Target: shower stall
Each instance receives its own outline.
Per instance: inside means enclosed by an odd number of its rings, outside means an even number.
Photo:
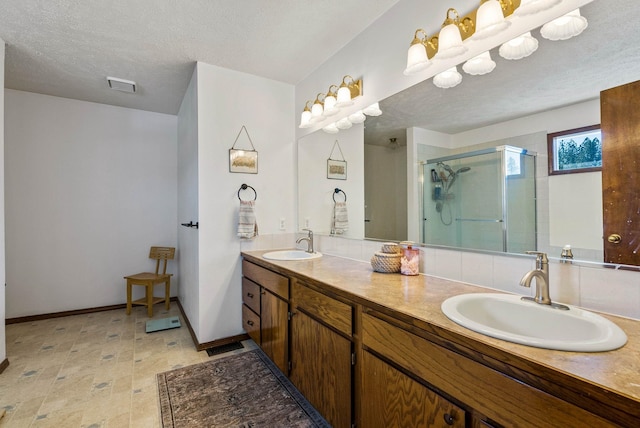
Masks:
[[[421,230],[423,241],[428,244],[465,248],[519,253],[536,249],[536,203],[535,180],[535,153],[512,146],[500,146],[492,148],[443,157],[422,162],[422,219]]]

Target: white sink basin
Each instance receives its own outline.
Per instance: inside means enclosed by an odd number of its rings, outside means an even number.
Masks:
[[[263,258],[271,260],[289,261],[304,260],[313,259],[322,257],[322,254],[318,252],[310,253],[300,250],[283,250],[277,251],[270,252],[263,254]]]
[[[458,295],[445,300],[441,306],[443,313],[451,320],[469,329],[488,336],[512,342],[535,347],[567,351],[588,352],[596,352],[613,350],[623,346],[627,340],[626,334],[614,323],[594,313],[570,305],[568,310],[559,310],[529,301],[522,301],[518,295],[480,293]]]

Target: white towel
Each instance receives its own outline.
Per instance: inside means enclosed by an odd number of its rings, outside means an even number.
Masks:
[[[346,202],[334,202],[333,218],[333,222],[332,229],[333,233],[338,234],[342,234],[348,230],[348,220],[347,207]]]
[[[238,237],[245,239],[250,239],[258,235],[258,228],[254,210],[255,202],[253,201],[245,201],[241,200],[240,202],[238,226]]]

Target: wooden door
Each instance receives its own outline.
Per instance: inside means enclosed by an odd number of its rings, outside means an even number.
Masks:
[[[260,316],[261,326],[261,348],[278,367],[285,374],[287,374],[288,364],[288,303],[263,288],[261,292],[261,312]]]
[[[601,91],[601,126],[603,147],[602,160],[602,171],[604,234],[604,262],[634,265],[640,265],[640,81]]]
[[[293,317],[291,323],[291,354],[292,370],[289,376],[292,382],[308,400],[324,417],[334,428],[347,428],[351,426],[351,384],[352,380],[351,349],[351,342],[347,339],[301,312],[297,312]]]
[[[363,354],[361,402],[361,425],[368,428],[403,427],[409,428],[430,427],[465,427],[465,411],[409,377],[365,350]]]

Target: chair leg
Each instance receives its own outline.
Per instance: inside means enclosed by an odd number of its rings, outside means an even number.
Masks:
[[[153,284],[147,284],[146,289],[146,293],[148,313],[148,317],[151,318],[153,317]]]
[[[127,280],[127,295],[126,314],[130,316],[132,305],[132,285],[130,281],[131,280]]]
[[[165,283],[165,306],[166,310],[169,310],[170,308],[170,278],[168,278]]]

